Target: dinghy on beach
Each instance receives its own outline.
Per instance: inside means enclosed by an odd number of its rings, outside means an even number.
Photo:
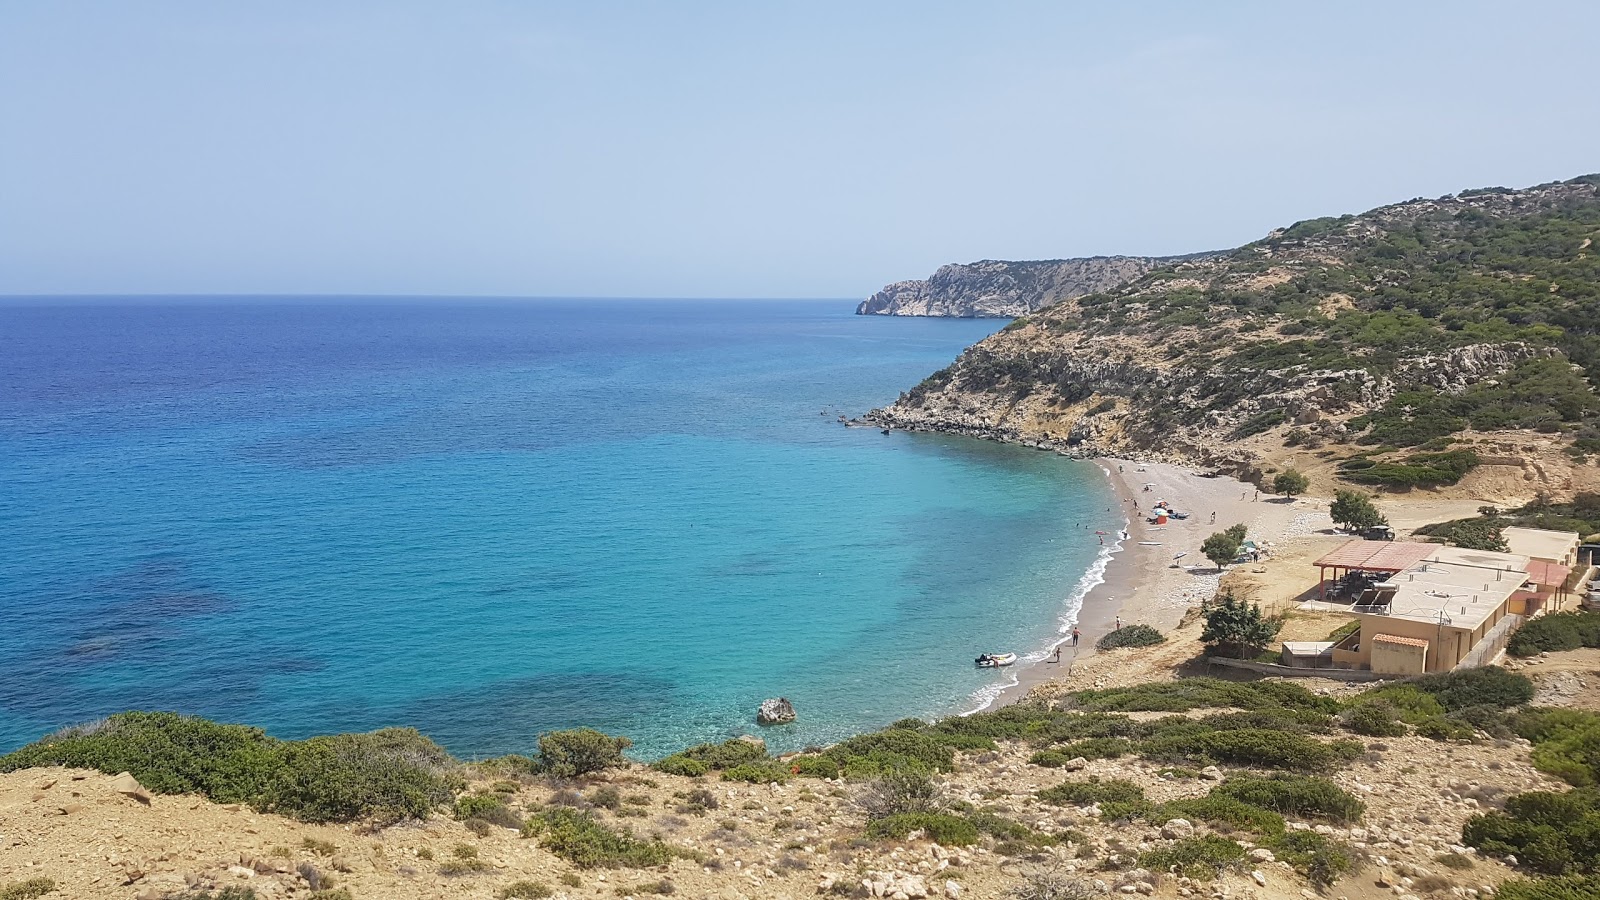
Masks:
[[[976,658],[975,663],[978,667],[1001,667],[1013,665],[1017,660],[1017,655],[1013,653],[1005,653],[1001,654],[983,654]]]

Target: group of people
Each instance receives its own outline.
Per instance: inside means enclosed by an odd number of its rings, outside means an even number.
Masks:
[[[1070,638],[1072,647],[1076,648],[1079,643],[1081,633],[1078,627],[1074,626],[1072,629]],[[1059,643],[1054,649],[1054,654],[1051,661],[1057,663],[1061,661],[1061,646]]]

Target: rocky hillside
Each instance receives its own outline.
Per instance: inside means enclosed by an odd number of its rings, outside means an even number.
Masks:
[[[1568,490],[1600,449],[1600,407],[1591,373],[1600,365],[1600,261],[1592,246],[1600,234],[1600,175],[1521,190],[1489,189],[1386,206],[1366,213],[1300,222],[1232,252],[1164,264],[1121,286],[1060,301],[986,339],[869,418],[882,425],[1020,441],[1082,455],[1134,453],[1258,474],[1287,448],[1316,454],[1341,480],[1391,489],[1450,485],[1491,457],[1520,461],[1519,440],[1534,435],[1551,450],[1545,488]]]
[[[1037,261],[1003,261],[991,260],[941,266],[929,279],[893,282],[861,303],[857,309],[857,315],[941,316],[946,317],[1012,317],[1026,315],[1060,301],[1114,288],[1178,258],[1113,256]]]

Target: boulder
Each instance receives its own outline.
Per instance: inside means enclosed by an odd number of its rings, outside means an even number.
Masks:
[[[151,801],[151,794],[128,772],[122,772],[111,779],[109,785],[112,790],[122,795],[145,805],[149,805]]]
[[[793,705],[784,697],[763,700],[758,710],[756,718],[758,724],[765,725],[773,725],[790,723],[796,720],[797,716]]]
[[[1168,821],[1161,826],[1161,837],[1173,840],[1178,840],[1193,837],[1196,827],[1187,819],[1175,818]]]

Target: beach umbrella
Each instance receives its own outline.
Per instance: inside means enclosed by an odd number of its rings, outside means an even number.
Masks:
[[[1177,553],[1173,558],[1175,562],[1181,559],[1187,555],[1189,551],[1185,551]]]

